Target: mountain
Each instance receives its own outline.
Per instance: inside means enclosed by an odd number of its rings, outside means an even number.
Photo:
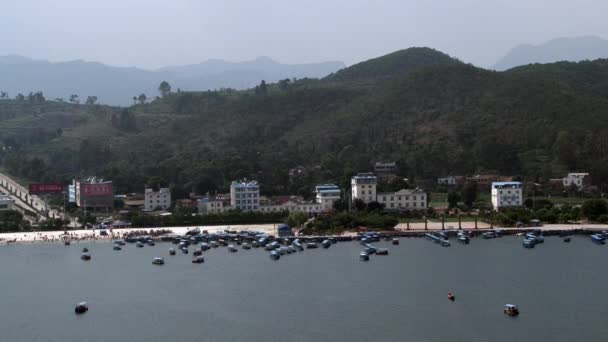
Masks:
[[[608,58],[608,40],[593,36],[581,36],[583,37],[565,38],[558,38],[537,46],[525,44],[517,46],[510,51],[492,67],[495,70],[506,70],[518,66],[535,63],[551,63],[561,61],[575,61],[592,60],[602,58]]]
[[[166,80],[172,85],[173,89],[194,90],[203,90],[225,88],[245,89],[259,84],[261,80],[272,82],[287,78],[322,77],[344,67],[343,62],[331,62],[307,64],[289,65],[276,62],[267,57],[261,57],[251,61],[235,63],[218,60],[212,60],[194,65],[168,67],[152,71],[135,68],[115,67],[93,62],[77,61],[54,63],[36,60],[16,55],[0,56],[0,90],[7,91],[12,97],[20,93],[27,94],[32,91],[41,91],[49,98],[67,98],[72,94],[78,94],[82,100],[90,95],[96,95],[101,103],[120,105],[132,104],[132,97],[144,93],[150,98],[158,94],[157,88],[161,81]]]
[[[500,173],[538,182],[562,176],[570,170],[591,172],[594,184],[608,184],[608,60],[527,65],[502,72],[484,70],[448,57],[439,51],[417,48],[408,49],[350,67],[321,79],[285,80],[252,89],[173,93],[151,103],[124,108],[78,105],[29,99],[0,101],[0,167],[15,175],[40,181],[66,181],[75,175],[95,175],[114,180],[117,191],[141,191],[148,181],[169,183],[178,197],[193,190],[202,193],[226,190],[231,180],[246,177],[259,180],[265,193],[310,195],[314,185],[323,182],[335,182],[345,187],[352,173],[371,170],[375,161],[397,161],[401,175],[427,187],[435,183],[434,178],[450,174],[470,174],[484,170],[496,170]]]

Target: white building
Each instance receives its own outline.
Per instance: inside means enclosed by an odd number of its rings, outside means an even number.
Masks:
[[[491,188],[491,195],[493,207],[496,210],[507,207],[512,207],[523,206],[522,182],[493,182]]]
[[[146,188],[144,195],[145,196],[144,203],[144,210],[146,211],[163,210],[168,210],[171,206],[171,193],[169,188],[160,188],[158,192],[150,188]]]
[[[238,181],[232,181],[230,188],[230,203],[232,208],[241,210],[242,211],[259,211],[259,197],[260,189],[257,181],[249,181],[246,179]]]
[[[0,195],[0,211],[7,210],[14,210],[14,207],[15,201],[11,196],[5,195]]]
[[[221,213],[229,210],[232,208],[229,206],[224,206],[224,201],[216,197],[206,197],[198,199],[197,203],[198,213],[201,214],[212,214]]]
[[[341,191],[339,187],[333,184],[324,184],[315,186],[316,198],[316,203],[321,205],[322,209],[326,211],[332,209],[335,202],[341,199]]]
[[[590,177],[589,173],[570,173],[567,175],[568,176],[563,178],[563,183],[564,189],[573,185],[576,186],[579,190],[584,188],[590,185]]]
[[[376,194],[377,178],[374,174],[368,173],[359,173],[359,174],[351,178],[352,198],[353,201],[359,199],[366,203],[376,201]]]
[[[324,210],[322,205],[318,203],[310,203],[294,201],[288,201],[282,204],[278,204],[264,205],[260,206],[260,212],[280,212],[284,211],[293,212],[301,212],[309,214],[315,214],[322,213]]]
[[[377,201],[385,206],[385,210],[425,210],[427,207],[427,194],[421,189],[418,188],[414,189],[403,189],[396,192],[384,193],[377,193]]]

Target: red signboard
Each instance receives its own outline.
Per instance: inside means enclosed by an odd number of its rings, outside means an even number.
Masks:
[[[105,196],[112,195],[113,193],[112,183],[102,183],[100,184],[81,184],[80,187],[81,195],[88,196]]]
[[[48,194],[59,193],[63,192],[64,188],[65,187],[61,184],[30,184],[29,187],[29,193],[32,194]]]

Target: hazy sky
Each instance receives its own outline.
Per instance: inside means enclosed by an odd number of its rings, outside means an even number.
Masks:
[[[430,46],[466,61],[482,66],[490,66],[510,48],[521,43],[540,43],[556,37],[590,35],[608,38],[608,0],[321,0],[0,0],[0,55],[15,53],[35,58],[57,61],[83,59],[115,65],[151,68],[168,65],[195,63],[211,58],[239,61],[264,55],[285,63],[298,63],[337,60],[350,64],[410,46]]]

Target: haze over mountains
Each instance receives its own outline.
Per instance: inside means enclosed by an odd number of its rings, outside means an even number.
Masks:
[[[599,37],[593,36],[581,36],[583,37],[558,38],[539,45],[522,44],[512,49],[491,68],[501,71],[509,69],[518,66],[536,63],[549,63],[561,61],[570,61],[575,62],[585,60],[592,60],[602,58],[608,58],[608,41]]]
[[[98,97],[101,103],[117,105],[127,105],[132,103],[132,97],[144,93],[151,99],[158,94],[157,86],[164,80],[168,81],[175,90],[203,90],[225,88],[246,89],[259,84],[261,80],[272,82],[287,78],[320,78],[345,67],[344,63],[335,61],[319,63],[287,65],[279,63],[267,57],[260,57],[250,61],[235,63],[217,59],[212,59],[198,64],[167,67],[152,71],[136,68],[114,67],[95,62],[90,62],[79,60],[55,63],[42,60],[36,60],[16,55],[0,56],[0,90],[7,91],[12,98],[19,93],[27,94],[33,91],[42,91],[48,99],[62,98],[67,99],[72,94],[78,94],[81,99],[94,95]]]

